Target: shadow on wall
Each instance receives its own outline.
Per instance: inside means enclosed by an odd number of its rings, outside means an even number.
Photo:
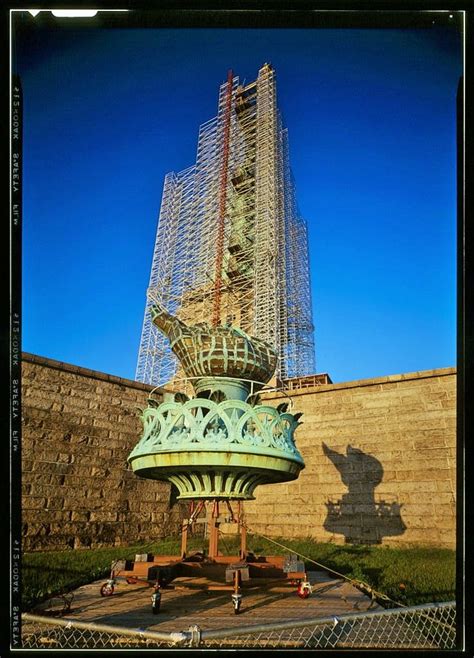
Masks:
[[[346,449],[346,455],[331,449],[323,442],[323,450],[325,454],[339,471],[342,481],[349,490],[337,501],[330,501],[326,502],[327,516],[323,526],[328,532],[345,535],[345,543],[358,544],[381,544],[383,536],[395,536],[403,534],[406,528],[400,513],[402,505],[397,502],[375,501],[374,489],[381,483],[383,476],[383,468],[381,462],[374,457],[348,445]]]

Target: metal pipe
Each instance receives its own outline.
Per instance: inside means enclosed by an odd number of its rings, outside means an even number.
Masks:
[[[414,612],[421,612],[425,610],[431,610],[435,608],[455,607],[455,602],[444,602],[442,603],[432,603],[415,606],[409,608],[391,609],[367,613],[350,613],[343,615],[332,616],[313,619],[309,618],[289,621],[285,622],[280,621],[272,623],[253,625],[234,627],[224,629],[210,630],[203,630],[201,635],[202,641],[239,636],[240,635],[260,633],[267,631],[327,625],[330,624],[334,626],[342,622],[363,619],[396,615],[405,615]],[[437,619],[432,619],[433,623],[437,623]]]
[[[22,613],[22,621],[27,622],[52,625],[70,629],[75,628],[83,630],[102,632],[130,637],[153,640],[175,644],[181,643],[189,639],[190,634],[185,632],[179,632],[167,633],[155,631],[147,631],[139,629],[133,629],[90,622],[83,622],[65,618],[60,619],[31,614],[29,613]]]

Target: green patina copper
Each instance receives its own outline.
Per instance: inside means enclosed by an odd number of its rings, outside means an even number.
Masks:
[[[240,380],[252,380],[264,384],[269,381],[275,371],[277,360],[276,354],[272,347],[262,340],[248,336],[242,329],[228,325],[212,327],[206,323],[189,326],[170,314],[162,307],[156,304],[151,309],[154,324],[169,338],[171,348],[179,360],[187,377],[219,377],[236,378]]]
[[[141,439],[128,458],[134,472],[143,477],[171,481],[178,489],[180,498],[204,498],[251,499],[256,486],[260,484],[289,481],[297,478],[305,463],[295,445],[294,432],[299,423],[300,414],[293,415],[269,406],[250,404],[247,400],[254,400],[255,389],[260,389],[272,377],[276,364],[276,354],[266,342],[250,337],[239,329],[228,327],[211,327],[205,323],[189,327],[156,305],[152,312],[155,324],[166,334],[188,377],[192,377],[197,397],[182,402],[183,395],[173,395],[174,399],[145,409],[140,417],[145,427]]]

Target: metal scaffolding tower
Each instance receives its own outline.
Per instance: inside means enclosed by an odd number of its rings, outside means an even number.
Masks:
[[[283,380],[315,373],[315,363],[307,232],[307,226],[297,207],[294,183],[289,164],[287,129],[283,128],[276,101],[275,73],[270,64],[264,64],[254,82],[243,86],[230,70],[227,79],[220,87],[217,116],[200,126],[196,164],[179,173],[170,172],[165,178],[162,201],[149,284],[136,375],[136,380],[156,385],[164,385],[179,376],[177,361],[164,337],[152,324],[149,308],[156,300],[186,323],[210,322],[214,325],[230,323],[272,344],[279,355],[278,378]]]

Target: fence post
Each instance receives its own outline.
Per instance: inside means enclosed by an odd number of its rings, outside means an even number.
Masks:
[[[192,647],[199,647],[201,643],[201,630],[199,626],[198,625],[194,625],[189,627],[188,632],[190,637],[189,638],[189,646]]]

